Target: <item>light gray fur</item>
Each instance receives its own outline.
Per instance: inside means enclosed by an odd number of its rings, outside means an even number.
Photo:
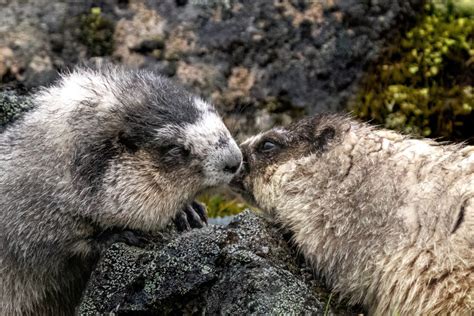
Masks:
[[[97,70],[79,69],[63,76],[58,83],[35,95],[36,108],[0,135],[0,315],[71,315],[103,245],[100,240],[101,232],[112,228],[154,231],[166,225],[200,190],[228,182],[233,174],[222,170],[226,163],[233,165],[240,163],[241,153],[224,124],[212,106],[151,72],[126,70],[113,67],[104,67]],[[186,165],[177,165],[179,159],[162,160],[160,147],[164,141],[179,145],[187,150]],[[124,134],[137,143],[128,149],[118,141]],[[199,126],[199,136],[186,132]],[[203,118],[213,126],[202,125]]]
[[[321,150],[298,152],[288,159],[285,146],[272,158],[267,155],[268,163],[258,156],[257,147],[260,141],[270,135],[280,134],[282,138],[306,134],[305,124],[263,133],[246,141],[241,147],[247,162],[243,177],[243,187],[261,209],[293,232],[293,241],[331,289],[354,304],[363,304],[371,315],[472,315],[474,308],[474,147],[469,146],[440,144],[430,140],[414,140],[389,130],[377,129],[342,116],[327,115],[309,123],[315,142],[322,131],[331,127],[336,133]],[[301,140],[300,148],[308,148],[312,145]],[[279,161],[279,157],[285,157],[284,161]],[[252,170],[259,163],[258,170]]]

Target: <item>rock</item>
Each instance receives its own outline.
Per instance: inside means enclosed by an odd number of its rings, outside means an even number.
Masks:
[[[7,124],[19,118],[24,113],[33,107],[32,100],[30,96],[20,94],[12,90],[5,90],[0,92],[0,132],[2,132]]]
[[[161,1],[139,0],[74,1],[58,0],[0,0],[3,5],[0,15],[0,53],[0,75],[3,83],[12,81],[31,87],[47,83],[55,78],[54,70],[70,67],[79,61],[108,51],[112,47],[110,56],[100,56],[106,59],[139,67],[155,69],[181,82],[200,94],[213,100],[220,109],[230,127],[242,138],[276,124],[286,123],[304,114],[342,109],[357,87],[358,80],[370,63],[377,59],[383,47],[397,39],[397,33],[413,24],[422,5],[423,0],[332,0],[310,1],[285,0],[277,1],[243,1],[173,0]],[[84,25],[83,21],[95,21],[107,29],[98,28],[94,25]],[[108,42],[100,47],[100,38]]]
[[[306,269],[302,267],[295,254],[288,246],[277,229],[265,220],[247,210],[234,219],[227,227],[211,226],[181,234],[169,233],[158,238],[155,244],[148,245],[146,250],[121,244],[115,244],[104,254],[90,280],[79,308],[79,315],[96,315],[100,314],[123,315],[199,314],[214,315],[229,314],[236,315],[259,314],[306,314],[323,315],[327,307],[329,315],[336,313],[333,309],[326,306],[327,298],[323,295]],[[345,315],[349,312],[337,312]]]

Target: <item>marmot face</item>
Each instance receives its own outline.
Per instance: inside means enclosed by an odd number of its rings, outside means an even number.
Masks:
[[[327,150],[330,145],[336,142],[337,136],[342,134],[350,126],[348,122],[339,122],[331,117],[324,118],[317,116],[296,122],[286,127],[278,127],[247,139],[241,146],[244,157],[244,163],[241,171],[232,182],[232,187],[238,192],[249,202],[269,213],[281,211],[275,207],[281,202],[277,199],[286,200],[283,192],[286,188],[283,182],[292,180],[297,175],[293,174],[298,164],[303,165],[306,157],[317,155]]]
[[[47,133],[56,133],[57,147],[70,155],[71,164],[69,169],[73,185],[84,194],[95,195],[100,202],[102,211],[92,214],[94,220],[104,225],[144,229],[155,229],[164,225],[201,190],[229,182],[240,166],[242,157],[240,150],[222,121],[214,107],[166,79],[151,72],[124,70],[120,68],[108,67],[98,70],[80,69],[64,77],[57,85],[43,91],[37,98],[46,125],[53,125]]]

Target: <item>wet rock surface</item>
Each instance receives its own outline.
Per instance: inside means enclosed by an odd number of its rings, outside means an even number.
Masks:
[[[301,115],[323,111],[341,109],[352,94],[364,69],[377,58],[383,46],[395,40],[399,31],[411,25],[420,11],[422,0],[375,0],[369,1],[347,0],[297,1],[296,0],[254,1],[169,0],[165,1],[131,0],[81,1],[49,0],[1,0],[0,21],[0,77],[4,84],[32,87],[49,83],[57,77],[56,71],[71,67],[80,61],[94,57],[133,66],[155,69],[177,80],[196,92],[214,101],[224,115],[229,126],[243,137],[276,124],[284,124]]]
[[[211,226],[201,229],[197,229],[181,234],[167,232],[143,249],[119,243],[114,245],[106,251],[91,278],[79,309],[79,315],[94,315],[111,313],[115,315],[202,314],[210,315],[225,314],[239,315],[256,314],[305,314],[322,315],[326,312],[330,314],[351,314],[347,311],[335,311],[327,305],[327,294],[321,291],[309,272],[296,257],[295,253],[287,245],[278,229],[257,215],[247,211],[237,216],[228,226]]]

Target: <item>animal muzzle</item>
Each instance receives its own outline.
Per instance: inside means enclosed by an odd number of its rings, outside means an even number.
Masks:
[[[235,149],[229,150],[229,152],[225,154],[223,159],[222,160],[222,169],[224,173],[228,173],[232,175],[235,175],[239,170],[242,164],[242,154],[239,148]]]
[[[242,163],[241,166],[239,170],[234,176],[231,181],[229,185],[234,191],[238,193],[243,194],[247,193],[247,190],[244,184],[244,181],[247,176],[248,178],[249,168],[248,161],[245,154],[245,151],[242,151],[243,157]]]
[[[234,176],[238,173],[241,167],[242,163],[242,154],[240,150],[236,144],[231,144],[225,148],[219,148],[214,151],[209,153],[208,158],[207,175],[210,185],[215,185],[229,183]]]

